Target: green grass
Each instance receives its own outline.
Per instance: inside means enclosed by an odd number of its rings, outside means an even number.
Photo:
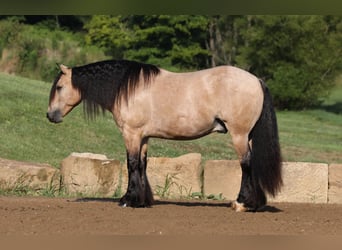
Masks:
[[[322,162],[330,163],[335,162],[342,162],[342,117],[322,110],[310,110],[312,111],[294,112],[278,112],[278,119],[280,135],[280,141],[282,148],[284,160],[289,161],[299,161]]]
[[[108,157],[124,161],[126,154],[122,138],[110,114],[100,116],[94,121],[87,121],[83,116],[82,104],[74,110],[59,124],[52,124],[46,119],[49,91],[52,84],[9,75],[0,74],[0,157],[5,158],[26,161],[46,163],[59,167],[61,161],[72,152],[90,152],[104,154]],[[342,117],[337,105],[342,99],[342,87],[339,83],[337,87],[321,109],[298,112],[283,111],[277,113],[280,133],[280,139],[284,160],[291,161],[333,162],[342,163]],[[211,159],[237,159],[229,135],[213,134],[198,140],[192,141],[172,141],[152,139],[149,144],[149,156],[157,156],[172,157],[191,152],[197,152],[202,154],[204,160]]]

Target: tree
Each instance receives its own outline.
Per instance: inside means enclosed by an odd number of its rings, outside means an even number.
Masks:
[[[237,58],[237,63],[241,66],[261,77],[267,81],[273,95],[276,106],[280,108],[299,109],[316,105],[326,96],[333,85],[333,81],[337,74],[341,68],[342,60],[341,18],[332,18],[321,16],[246,16],[244,24],[245,30],[241,33],[245,44],[240,47]]]
[[[235,65],[236,63],[237,49],[241,46],[243,46],[243,42],[241,39],[241,30],[245,29],[240,27],[241,20],[244,21],[244,16],[229,15],[231,16],[212,16],[209,18],[208,37],[207,48],[210,52],[211,58],[211,66],[213,67],[219,65]]]
[[[91,19],[84,27],[87,31],[86,37],[85,37],[87,45],[95,45],[101,48],[105,49],[106,53],[114,57],[119,59],[124,57],[124,51],[130,48],[132,40],[133,34],[131,30],[126,26],[128,26],[125,22],[125,18],[122,16],[94,15]]]
[[[84,27],[89,31],[86,38],[88,43],[108,48],[107,53],[116,58],[124,58],[162,65],[165,67],[175,67],[188,69],[203,68],[208,66],[209,53],[205,47],[206,37],[206,32],[208,24],[208,18],[204,16],[199,16],[179,15],[175,16],[165,15],[134,15],[130,16],[93,16],[92,20]]]

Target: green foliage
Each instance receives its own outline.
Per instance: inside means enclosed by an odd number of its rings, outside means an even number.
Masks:
[[[333,85],[336,76],[342,68],[342,19],[337,17],[313,16],[248,16],[244,21],[245,30],[241,32],[241,36],[244,41],[245,45],[239,49],[239,54],[236,59],[238,64],[251,71],[260,77],[264,78],[268,83],[274,98],[274,102],[277,107],[283,109],[302,109],[308,107],[312,107],[320,103],[324,97],[328,95]]]
[[[122,17],[118,16],[95,15],[84,27],[88,30],[88,32],[85,38],[87,44],[93,44],[99,47],[104,49],[107,53],[112,55],[112,57],[117,58],[122,58],[124,50],[129,48],[130,43],[132,34],[131,34],[129,29],[127,29]]]
[[[191,188],[189,189],[182,185],[178,183],[178,181],[177,174],[167,174],[165,178],[164,184],[163,186],[157,185],[156,187],[155,194],[161,198],[163,199],[167,199],[172,198],[172,190],[176,189],[181,198],[186,199],[188,199],[198,197],[202,197],[202,194],[198,192],[192,192]]]
[[[70,31],[79,32],[83,31],[83,25],[89,20],[91,16],[87,15],[16,15],[12,16],[0,15],[0,20],[6,20],[17,21],[23,24],[26,24],[38,26],[50,29],[52,30],[57,29],[69,30]]]
[[[299,68],[297,68],[292,64],[279,65],[274,71],[272,80],[267,81],[272,91],[275,102],[279,108],[300,109],[304,107],[309,107],[317,104],[318,98],[323,91],[324,86],[321,84],[313,84],[314,79],[312,79],[314,74],[310,74],[310,73]]]
[[[72,66],[82,64],[87,62],[105,58],[103,52],[99,49],[92,46],[84,46],[84,42],[77,36],[70,32],[57,29],[53,30],[41,25],[35,26],[22,24],[16,19],[0,20],[0,33],[3,34],[0,38],[0,52],[2,52],[2,57],[0,63],[0,69],[10,73],[14,73],[32,78],[46,80],[51,82],[55,76],[57,71],[56,67],[56,63],[61,63]]]
[[[214,194],[210,194],[206,196],[208,197],[204,197],[207,199],[212,200],[220,200],[220,201],[224,200],[223,194],[221,193],[217,194],[216,195]]]
[[[166,66],[175,66],[186,69],[192,69],[206,67],[209,54],[205,47],[206,32],[208,20],[205,16],[198,16],[180,15],[176,16],[162,15],[151,15],[147,16],[141,15],[133,16],[94,16],[91,20],[85,27],[88,31],[86,38],[87,43],[107,48],[107,53],[117,58],[123,58],[141,61]]]

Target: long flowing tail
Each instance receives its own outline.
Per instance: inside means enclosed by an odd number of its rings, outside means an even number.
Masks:
[[[251,133],[252,145],[251,163],[252,167],[251,173],[254,184],[261,187],[263,191],[268,193],[272,196],[275,196],[282,186],[282,165],[281,152],[279,142],[278,129],[276,116],[272,102],[272,98],[268,89],[264,82],[260,81],[264,94],[264,99],[262,113]]]

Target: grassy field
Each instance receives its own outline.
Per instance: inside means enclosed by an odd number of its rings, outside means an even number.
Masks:
[[[0,74],[0,157],[5,158],[26,161],[48,163],[59,168],[60,161],[73,152],[89,152],[105,154],[109,157],[123,161],[126,155],[122,138],[114,123],[110,114],[98,118],[94,121],[88,121],[83,118],[82,104],[67,116],[62,124],[50,124],[46,118],[49,91],[51,84],[19,77]],[[280,133],[280,138],[284,161],[304,161],[333,163],[342,163],[342,79],[340,77],[338,85],[329,98],[325,101],[323,106],[313,110],[297,112],[283,111],[277,113]],[[236,159],[229,135],[213,134],[199,140],[182,142],[151,139],[149,146],[149,155],[171,157],[191,152],[200,152],[204,159]]]

